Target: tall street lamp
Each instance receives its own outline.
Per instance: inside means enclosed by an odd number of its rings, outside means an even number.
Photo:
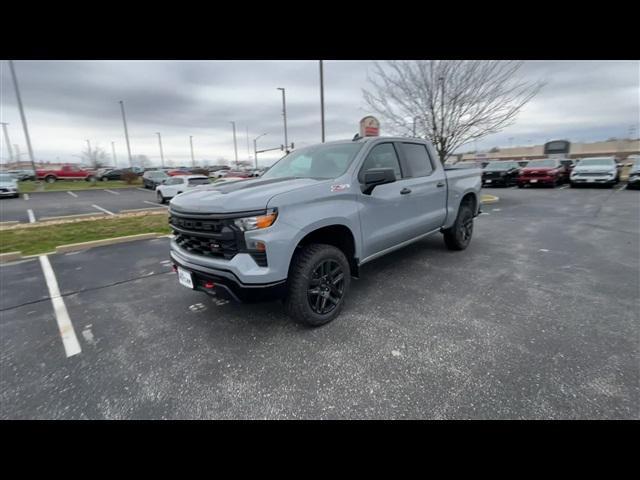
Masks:
[[[287,154],[288,152],[288,144],[287,127],[286,106],[286,99],[285,88],[279,87],[278,86],[277,90],[281,90],[282,92],[283,111],[284,127],[284,148],[286,152]]]
[[[268,134],[269,133],[264,133],[253,139],[254,147],[254,152],[255,168],[258,169],[258,161],[257,152],[258,154],[257,147],[257,140],[262,137]]]
[[[129,167],[132,167],[132,158],[129,139],[128,131],[124,106],[123,100],[119,101],[121,108],[122,115],[125,135],[128,155],[129,161]]]
[[[1,123],[3,130],[6,145],[8,150],[9,158],[10,163],[13,163],[14,160],[13,153],[11,145],[9,138],[7,127],[8,123],[4,122]]]
[[[189,137],[190,141],[190,146],[192,163],[192,167],[195,167],[195,161],[193,145],[193,140],[192,142],[193,136],[191,136]]]
[[[161,161],[161,168],[164,168],[164,160],[162,144],[161,140],[161,136],[160,132],[156,132],[157,137],[158,135],[159,146]]]
[[[238,163],[237,141],[236,132],[236,126],[235,121],[231,121],[230,123],[232,124],[233,128],[233,133],[234,147],[235,157],[236,169],[238,169],[239,168]]]

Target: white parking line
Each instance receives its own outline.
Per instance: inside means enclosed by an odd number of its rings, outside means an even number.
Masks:
[[[161,207],[169,208],[167,207],[169,206],[158,203],[149,201],[143,201],[143,203],[154,205],[163,206]]]
[[[566,189],[570,187],[570,185],[565,185],[561,187],[559,188],[561,189]]]
[[[48,258],[46,255],[41,255],[39,258],[54,310],[58,327],[63,343],[66,355],[68,357],[81,353],[81,348],[64,302],[61,296],[56,278]]]
[[[75,198],[78,198],[78,195],[70,191],[67,191],[68,194]]]
[[[97,209],[110,215],[115,215],[114,213],[99,206],[94,204],[91,205],[91,206]]]
[[[35,223],[35,217],[32,209],[28,209],[27,212],[30,224],[31,223]]]
[[[148,189],[142,188],[138,188],[137,186],[137,189],[148,193],[151,193],[152,191]]]
[[[120,193],[118,192],[113,191],[108,189],[104,189],[104,191],[115,195],[120,195]]]
[[[620,186],[620,187],[616,189],[616,192],[618,192],[622,190],[627,186],[625,185],[624,185]]]
[[[23,198],[26,202],[26,200],[29,200],[30,196],[29,198],[29,194],[25,193],[23,194]]]

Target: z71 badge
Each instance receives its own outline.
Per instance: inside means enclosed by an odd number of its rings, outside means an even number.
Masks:
[[[350,184],[336,184],[331,186],[331,192],[336,192],[345,190],[349,188],[350,186]]]

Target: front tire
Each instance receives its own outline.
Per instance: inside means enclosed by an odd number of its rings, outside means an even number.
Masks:
[[[469,244],[470,243],[473,231],[473,213],[471,207],[467,204],[465,204],[460,206],[458,214],[453,226],[443,231],[444,237],[444,242],[448,249],[457,251],[466,249]]]
[[[160,191],[158,191],[157,194],[157,199],[160,204],[164,204],[166,200],[165,199]]]
[[[315,327],[329,323],[339,315],[343,307],[345,298],[349,289],[351,276],[349,263],[343,252],[334,246],[325,244],[310,244],[295,253],[290,269],[288,283],[288,291],[285,301],[285,311],[293,319],[305,325]]]
[[[56,177],[54,176],[47,176],[45,179],[46,182],[50,184],[54,183],[56,181]]]

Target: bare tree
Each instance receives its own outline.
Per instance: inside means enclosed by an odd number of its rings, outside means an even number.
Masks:
[[[415,129],[415,135],[431,140],[442,162],[457,149],[467,143],[500,131],[514,122],[517,114],[527,102],[537,94],[545,83],[538,81],[530,82],[517,79],[517,73],[523,62],[513,61],[463,61],[436,60],[432,61],[386,61],[383,66],[376,61],[374,75],[369,77],[370,89],[362,89],[365,102],[387,123],[389,129],[396,134],[412,136]]]
[[[97,146],[95,148],[91,148],[90,149],[88,145],[87,148],[81,152],[80,158],[81,158],[83,162],[95,169],[100,168],[108,164],[109,157],[105,151],[101,147]]]

